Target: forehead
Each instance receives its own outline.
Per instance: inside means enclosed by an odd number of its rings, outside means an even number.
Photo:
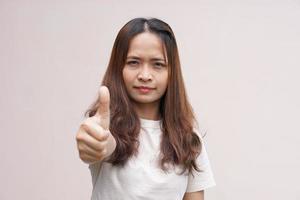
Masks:
[[[132,39],[130,43],[129,48],[127,55],[127,57],[134,56],[144,58],[153,58],[153,57],[162,59],[166,58],[165,55],[166,55],[164,46],[162,40],[156,35],[152,33],[148,32],[144,32],[137,35]]]

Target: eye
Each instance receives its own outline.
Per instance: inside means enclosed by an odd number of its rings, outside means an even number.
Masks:
[[[139,64],[137,61],[128,61],[127,64],[133,66],[135,66]]]
[[[158,62],[154,64],[156,66],[154,67],[160,68],[165,67],[165,64],[163,63]]]

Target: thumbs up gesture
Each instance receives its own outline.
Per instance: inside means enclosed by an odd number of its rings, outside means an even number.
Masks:
[[[100,99],[99,106],[96,114],[92,117],[88,118],[81,124],[79,129],[76,135],[77,146],[81,160],[86,163],[90,164],[102,161],[110,156],[114,151],[116,146],[116,142],[109,130],[110,118],[110,96],[108,88],[105,86],[101,86],[100,91],[99,89]]]

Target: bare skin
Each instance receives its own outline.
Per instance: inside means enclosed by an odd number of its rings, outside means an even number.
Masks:
[[[116,142],[109,130],[110,118],[110,111],[109,109],[110,99],[108,87],[102,86],[99,91],[100,95],[100,105],[95,116],[88,118],[81,124],[79,129],[76,135],[77,144],[78,152],[79,150],[79,155],[82,161],[88,164],[92,164],[98,162],[100,162],[108,158],[114,151],[116,146]]]
[[[139,34],[132,39],[128,53],[126,63],[123,69],[123,77],[126,88],[129,95],[131,97],[134,108],[139,117],[144,119],[157,120],[160,118],[159,113],[159,106],[160,100],[166,91],[167,86],[168,82],[168,70],[167,59],[164,55],[164,48],[161,39],[157,35],[147,32]],[[148,92],[143,92],[138,88],[142,86],[149,88]]]
[[[184,198],[183,196],[183,200],[204,200],[204,190],[200,191],[188,193],[185,193]]]

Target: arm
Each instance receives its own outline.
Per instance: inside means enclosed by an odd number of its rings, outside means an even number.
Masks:
[[[183,200],[204,200],[204,190],[200,191],[188,193],[185,193],[184,198],[183,196]]]

